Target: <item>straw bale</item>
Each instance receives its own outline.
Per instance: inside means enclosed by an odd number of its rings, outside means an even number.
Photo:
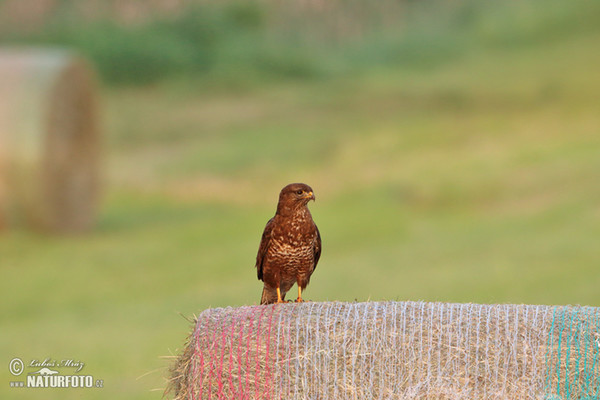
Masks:
[[[592,307],[457,304],[414,302],[379,302],[357,303],[328,302],[244,307],[206,310],[198,316],[184,349],[171,367],[167,393],[177,399],[536,399],[596,399],[600,394],[600,309]]]
[[[55,49],[0,49],[0,220],[9,225],[24,224],[41,230],[69,232],[86,230],[92,226],[96,212],[99,184],[99,133],[97,109],[97,94],[94,75],[89,66],[80,58],[68,51]]]

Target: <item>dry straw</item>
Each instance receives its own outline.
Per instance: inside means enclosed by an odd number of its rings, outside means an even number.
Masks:
[[[24,223],[35,228],[53,231],[80,231],[90,228],[94,220],[98,194],[98,159],[99,137],[97,109],[97,96],[93,73],[85,62],[67,51],[46,49],[10,50],[0,50],[0,225]]]
[[[519,305],[490,305],[406,302],[379,302],[357,303],[326,302],[217,309],[209,309],[199,315],[184,350],[172,366],[167,393],[176,399],[513,399],[598,399],[600,395],[600,312],[598,308]]]

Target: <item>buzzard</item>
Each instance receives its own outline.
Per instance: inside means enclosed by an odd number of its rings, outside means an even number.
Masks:
[[[316,200],[311,186],[301,183],[293,183],[286,186],[281,190],[275,216],[268,221],[263,232],[256,260],[257,278],[265,283],[261,298],[261,304],[282,303],[288,290],[296,283],[298,287],[298,297],[295,302],[302,302],[302,292],[307,286],[319,260],[321,252],[321,239],[319,231],[313,220],[307,205],[310,200]]]

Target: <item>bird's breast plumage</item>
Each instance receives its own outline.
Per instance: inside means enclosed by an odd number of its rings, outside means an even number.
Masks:
[[[286,275],[309,274],[314,269],[314,243],[316,239],[316,228],[309,212],[303,212],[288,218],[276,218],[276,224],[273,230],[270,244],[267,254],[267,263],[279,265],[282,273]]]

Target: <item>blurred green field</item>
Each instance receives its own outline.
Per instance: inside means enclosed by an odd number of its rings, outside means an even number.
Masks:
[[[262,289],[252,266],[264,224],[274,213],[278,191],[288,182],[303,181],[315,188],[317,201],[309,205],[323,237],[323,256],[305,296],[315,301],[415,300],[460,302],[600,305],[600,73],[600,29],[586,29],[573,34],[517,46],[491,46],[464,54],[429,68],[387,66],[358,73],[318,79],[249,83],[239,86],[210,84],[206,79],[169,79],[150,86],[108,86],[103,89],[105,140],[105,195],[97,230],[81,237],[50,237],[25,231],[7,232],[0,236],[2,359],[72,358],[86,362],[85,372],[104,380],[104,389],[42,391],[8,388],[11,378],[6,367],[0,368],[0,398],[160,398],[169,361],[160,357],[175,354],[189,331],[189,323],[179,315],[192,316],[207,308],[257,304]]]

